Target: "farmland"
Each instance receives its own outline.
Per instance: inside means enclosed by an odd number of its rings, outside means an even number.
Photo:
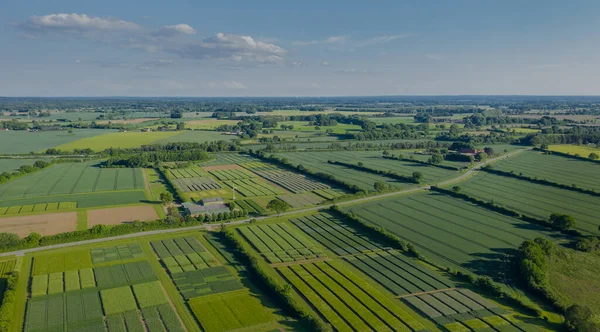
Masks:
[[[235,180],[224,182],[224,183],[231,188],[235,188],[236,191],[247,197],[262,196],[275,195],[284,193],[282,190],[274,187],[265,182],[252,178],[247,179]]]
[[[157,144],[165,144],[175,142],[184,142],[199,143],[215,141],[232,140],[236,139],[238,137],[234,135],[226,135],[219,132],[213,131],[200,131],[196,130],[192,131],[187,130],[182,132],[165,132],[171,135],[165,135],[150,143]]]
[[[375,181],[383,181],[393,186],[402,186],[393,179],[348,168],[343,166],[328,164],[328,160],[344,162],[354,164],[361,162],[367,167],[380,170],[388,171],[392,171],[402,175],[410,176],[414,172],[421,172],[424,176],[424,183],[433,183],[456,175],[456,172],[435,167],[427,166],[406,161],[391,160],[381,158],[381,152],[356,152],[317,152],[287,153],[277,154],[279,157],[288,159],[292,164],[296,165],[301,164],[314,171],[319,171],[332,174],[337,178],[349,180],[364,189],[372,189]]]
[[[522,221],[485,210],[469,203],[438,194],[419,194],[406,197],[394,198],[371,202],[347,208],[364,220],[387,229],[399,237],[414,244],[427,258],[441,265],[458,269],[466,269],[481,275],[487,275],[503,281],[507,277],[508,257],[523,241],[537,237],[556,237],[557,235],[540,226],[536,226]]]
[[[245,239],[253,245],[259,253],[261,253],[269,263],[274,263],[289,262],[326,257],[321,249],[317,247],[306,238],[301,235],[285,224],[270,224],[272,225],[255,226],[240,228],[238,229]]]
[[[547,155],[540,152],[532,151],[525,151],[513,157],[501,161],[494,164],[493,168],[499,170],[506,172],[514,172],[515,174],[527,176],[532,178],[545,179],[549,181],[567,185],[575,185],[582,188],[593,190],[600,190],[600,179],[596,175],[600,165],[590,162],[582,161],[554,155]]]
[[[0,140],[2,143],[0,147],[0,154],[26,154],[32,152],[37,152],[82,139],[102,136],[109,133],[115,133],[111,130],[105,130],[88,129],[84,130],[74,130],[74,134],[70,134],[66,131],[29,132],[23,131],[14,131],[0,132]]]
[[[277,270],[293,285],[295,289],[303,295],[336,330],[340,331],[363,330],[374,330],[378,331],[390,329],[403,331],[424,329],[423,325],[408,313],[380,292],[337,262],[331,261],[282,267]]]
[[[489,201],[493,200],[497,203],[504,205],[520,212],[546,221],[552,213],[565,213],[573,216],[577,223],[577,229],[588,234],[597,234],[600,223],[597,217],[600,210],[599,206],[600,198],[593,196],[568,190],[543,185],[492,174],[479,174],[461,185],[465,193]]]
[[[579,155],[583,157],[588,157],[590,153],[594,153],[599,154],[600,152],[600,148],[594,146],[578,145],[565,144],[563,145],[553,145],[549,146],[549,150],[554,151],[575,155]]]
[[[0,185],[0,199],[5,200],[32,197],[62,195],[107,191],[114,191],[143,189],[145,184],[141,169],[103,169],[96,166],[94,162],[87,162],[83,163],[71,163],[57,164],[32,174],[11,181],[4,184]]]
[[[260,162],[253,162],[251,163],[245,163],[240,165],[247,169],[248,169],[266,179],[269,180],[294,193],[301,193],[303,192],[331,188],[328,186],[299,174],[283,170],[273,165]]]
[[[88,148],[94,151],[102,151],[111,148],[134,148],[153,143],[178,134],[178,132],[114,132],[107,134],[75,140],[65,144],[55,146],[56,149],[67,151],[71,151],[75,149],[84,149]]]

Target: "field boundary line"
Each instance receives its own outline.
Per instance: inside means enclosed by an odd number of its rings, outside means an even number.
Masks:
[[[457,289],[455,286],[454,288],[450,288],[434,290],[430,291],[414,293],[397,296],[396,297],[397,299],[401,299],[405,298],[410,297],[425,295],[435,293],[450,291],[457,290]]]

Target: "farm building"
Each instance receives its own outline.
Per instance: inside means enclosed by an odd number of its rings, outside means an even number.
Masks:
[[[197,203],[184,202],[182,205],[185,209],[185,213],[194,216],[211,213],[211,214],[215,213],[228,212],[230,211],[229,207],[224,203],[223,199],[219,197],[213,198],[206,198],[201,200],[199,204]]]

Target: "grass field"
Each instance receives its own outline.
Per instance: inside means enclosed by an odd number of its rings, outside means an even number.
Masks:
[[[71,142],[83,139],[102,136],[114,132],[113,130],[97,130],[99,129],[81,130],[75,129],[74,134],[70,134],[66,131],[51,131],[39,132],[17,131],[1,131],[0,134],[0,154],[23,154],[41,151]]]
[[[540,152],[534,151],[524,151],[510,158],[494,163],[493,168],[499,170],[507,172],[513,172],[518,175],[521,174],[534,178],[542,179],[570,186],[574,184],[578,187],[595,190],[600,190],[600,177],[598,177],[596,172],[600,170],[600,165],[594,163],[553,155],[546,155]]]
[[[179,132],[174,131],[172,132],[115,132],[107,134],[75,140],[68,143],[56,146],[56,148],[65,151],[71,151],[75,149],[84,149],[88,148],[94,151],[102,151],[111,148],[134,148],[153,143],[179,134]]]
[[[590,153],[595,153],[600,155],[600,148],[582,145],[574,145],[567,144],[563,145],[553,145],[549,146],[549,150],[561,152],[570,154],[575,155],[579,155],[583,157],[588,157]]]
[[[11,173],[17,171],[18,171],[19,167],[24,166],[22,165],[32,166],[37,160],[50,161],[47,159],[33,159],[17,158],[14,158],[10,159],[0,159],[0,173],[6,172]]]
[[[480,174],[460,184],[464,192],[470,195],[501,204],[518,211],[524,214],[547,220],[551,214],[556,212],[568,214],[574,217],[577,223],[576,229],[587,234],[598,234],[598,228],[600,221],[597,216],[600,212],[600,198],[593,196],[572,191],[491,174]]]
[[[57,164],[29,175],[22,177],[16,179],[0,185],[0,199],[4,200],[43,196],[63,195],[96,192],[107,191],[113,191],[145,189],[145,181],[141,169],[116,169],[100,168],[96,166],[96,162],[85,162],[83,163],[67,163]]]
[[[396,124],[401,123],[410,124],[415,122],[413,116],[397,116],[395,117],[380,117],[368,118],[368,120],[376,122],[378,124]]]
[[[289,283],[311,303],[314,308],[338,331],[396,330],[401,331],[420,330],[425,328],[421,323],[380,292],[336,261],[330,261],[311,264],[293,265],[277,269]]]
[[[320,126],[320,129],[317,130],[314,125],[309,125],[307,121],[282,121],[278,122],[278,126],[285,125],[289,126],[293,124],[294,128],[293,131],[308,132],[324,132],[328,129],[332,129],[334,133],[341,134],[345,133],[348,131],[360,131],[361,127],[357,125],[345,124],[338,124],[334,126]]]
[[[510,256],[523,241],[537,237],[551,238],[557,235],[541,227],[483,209],[469,203],[438,194],[416,194],[410,196],[380,200],[345,208],[355,213],[364,220],[387,229],[398,237],[414,244],[421,253],[429,259],[443,266],[459,269],[467,269],[478,274],[490,276],[501,282],[510,282]]]

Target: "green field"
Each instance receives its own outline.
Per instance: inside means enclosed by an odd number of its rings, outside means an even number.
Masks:
[[[231,140],[237,139],[238,137],[234,135],[226,135],[220,132],[212,131],[201,131],[197,130],[191,131],[187,130],[182,132],[174,132],[173,131],[174,135],[169,135],[162,137],[152,143],[159,144],[163,144],[177,142],[184,142],[201,143],[214,141]]]
[[[555,155],[548,155],[535,151],[525,151],[516,155],[493,164],[493,168],[499,170],[507,172],[513,172],[518,175],[522,175],[534,178],[543,179],[569,186],[573,185],[582,188],[594,190],[600,190],[600,177],[598,177],[596,171],[600,170],[600,165],[590,162],[573,159]]]
[[[145,145],[177,135],[179,132],[172,131],[174,132],[114,132],[102,135],[74,140],[68,143],[56,146],[55,148],[66,151],[71,151],[75,149],[84,149],[88,148],[94,151],[102,151],[111,148],[136,148]]]
[[[427,258],[443,266],[464,270],[469,270],[477,274],[490,276],[500,281],[504,281],[510,268],[509,257],[523,241],[537,237],[553,238],[559,236],[545,228],[489,211],[463,201],[439,194],[417,194],[412,196],[379,200],[346,208],[343,209],[353,212],[366,221],[385,228],[402,239],[412,243]]]
[[[133,191],[119,191],[79,194],[48,196],[43,196],[18,199],[13,199],[5,201],[0,201],[0,207],[6,207],[28,205],[39,205],[47,203],[49,207],[51,202],[52,203],[76,202],[78,208],[86,208],[106,206],[134,204],[147,203],[147,199],[143,190],[135,190]]]
[[[424,329],[423,325],[416,319],[380,292],[336,261],[330,261],[311,264],[293,265],[277,269],[287,281],[291,283],[298,292],[313,305],[324,318],[338,331],[350,331],[354,330],[363,331],[372,330],[379,331],[391,329],[403,331]]]
[[[17,158],[14,158],[10,159],[0,159],[0,173],[6,172],[11,173],[17,171],[18,171],[19,167],[23,166],[24,165],[31,166],[38,160],[49,161],[49,159],[33,159]]]
[[[334,126],[320,126],[320,129],[317,130],[314,125],[309,125],[309,121],[282,121],[278,122],[278,126],[285,125],[289,126],[292,125],[294,126],[293,131],[308,132],[324,132],[330,128],[333,132],[333,133],[340,134],[346,133],[348,131],[360,131],[361,127],[357,125],[345,124],[338,124]]]
[[[201,162],[201,166],[230,165],[231,164],[239,164],[251,162],[256,162],[260,160],[245,154],[233,153],[217,153],[210,155],[216,159],[205,162]]]
[[[250,178],[246,179],[242,179],[223,182],[232,189],[235,188],[236,192],[240,193],[246,197],[265,196],[276,195],[284,193],[282,190],[271,185],[264,181],[254,178]]]
[[[572,215],[576,219],[577,225],[576,229],[587,234],[598,234],[598,227],[600,223],[598,216],[600,212],[600,198],[593,196],[568,190],[533,183],[488,173],[489,174],[479,174],[460,185],[465,193],[483,199],[501,204],[525,214],[545,220],[554,212]]]
[[[261,254],[262,254],[269,263],[275,263],[299,261],[312,259],[326,257],[322,250],[314,245],[313,243],[286,224],[274,224],[257,226],[243,227],[238,229],[241,235]]]
[[[549,146],[549,150],[554,151],[566,153],[574,155],[579,155],[583,157],[588,157],[590,153],[600,154],[600,148],[592,146],[580,145],[575,145],[566,144],[562,145],[553,145]]]
[[[294,193],[301,193],[309,191],[325,189],[329,189],[329,186],[311,179],[303,175],[281,169],[274,165],[261,162],[252,162],[248,163],[240,164],[245,168],[272,182],[273,182]]]
[[[0,154],[23,154],[41,151],[71,142],[83,139],[102,136],[109,133],[114,133],[114,130],[99,130],[95,129],[87,130],[79,130],[75,129],[73,134],[70,134],[66,131],[49,131],[39,132],[17,131],[0,131]]]
[[[26,198],[32,197],[65,195],[109,191],[116,191],[145,189],[145,181],[141,169],[116,169],[100,168],[96,166],[97,162],[85,162],[83,163],[67,163],[57,164],[29,175],[21,177],[0,185],[0,199],[4,200]]]

